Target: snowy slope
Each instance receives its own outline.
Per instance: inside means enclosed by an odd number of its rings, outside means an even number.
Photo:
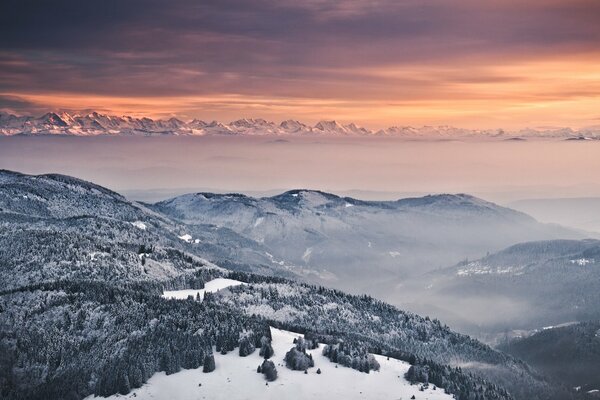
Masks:
[[[306,374],[300,371],[292,371],[285,367],[283,359],[285,354],[293,345],[293,341],[298,335],[291,332],[271,328],[275,354],[271,360],[276,364],[278,375],[277,380],[267,385],[263,375],[256,372],[257,367],[263,360],[257,351],[246,357],[239,357],[236,351],[223,355],[215,353],[216,370],[211,373],[202,373],[202,369],[186,370],[168,376],[161,372],[156,374],[142,387],[124,396],[115,394],[108,399],[120,399],[124,398],[149,399],[191,400],[204,399],[284,399],[288,400],[313,399],[345,400],[354,399],[409,399],[414,395],[416,399],[453,399],[451,395],[446,394],[440,389],[435,390],[431,387],[421,392],[418,385],[412,385],[403,377],[409,367],[408,363],[380,356],[375,356],[381,366],[380,371],[367,374],[332,363],[321,354],[323,345],[317,349],[306,351],[314,356],[315,366]],[[322,374],[316,374],[317,367],[321,369]]]
[[[215,292],[219,290],[227,288],[227,287],[239,285],[244,283],[236,280],[223,278],[217,278],[206,283],[204,289],[196,290],[198,289],[189,289],[170,291],[165,291],[162,296],[165,298],[178,299],[185,299],[189,296],[193,296],[195,299],[198,295],[203,300],[205,292]]]

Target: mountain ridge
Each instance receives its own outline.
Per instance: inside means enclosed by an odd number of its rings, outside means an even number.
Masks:
[[[322,120],[311,126],[295,120],[285,120],[279,124],[259,118],[245,118],[225,123],[216,121],[208,122],[196,119],[185,121],[172,117],[168,119],[154,119],[143,117],[105,115],[95,111],[85,114],[62,112],[49,112],[39,117],[29,116],[19,116],[0,111],[0,135],[8,136],[19,135],[118,136],[296,136],[368,137],[393,137],[411,140],[444,140],[485,138],[495,140],[536,139],[589,140],[600,140],[600,126],[593,126],[576,129],[562,127],[558,128],[528,128],[509,131],[501,129],[465,129],[445,125],[416,127],[408,126],[394,126],[383,129],[367,129],[354,123],[342,124],[334,120]]]
[[[358,351],[377,348],[401,359],[412,356],[417,366],[436,368],[442,387],[466,400],[486,387],[495,394],[491,399],[510,399],[514,397],[494,385],[508,386],[516,398],[546,398],[552,389],[549,383],[531,373],[526,365],[466,336],[454,332],[437,321],[415,315],[367,296],[358,296],[289,280],[231,271],[226,264],[207,261],[206,254],[192,229],[135,204],[95,189],[94,184],[54,174],[34,176],[5,172],[0,174],[0,237],[4,246],[0,258],[4,273],[0,275],[0,332],[5,340],[0,341],[0,348],[7,357],[0,357],[0,393],[3,398],[81,398],[93,393],[104,396],[116,393],[127,394],[159,370],[169,373],[210,364],[206,360],[214,351],[229,352],[241,347],[244,337],[259,347],[269,321],[319,335],[328,340],[342,339]],[[201,288],[214,278],[227,278],[248,282],[248,295],[232,296],[224,292],[237,293],[234,288],[204,298],[201,304],[193,300],[170,301],[159,296],[160,291],[175,289]],[[490,368],[468,367],[475,376],[463,372],[450,362],[455,359],[466,362],[483,363]],[[435,356],[440,362],[426,361]],[[256,310],[255,301],[264,305]],[[312,323],[318,316],[319,326]]]

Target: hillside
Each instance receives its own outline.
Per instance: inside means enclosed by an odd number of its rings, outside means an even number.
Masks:
[[[262,374],[257,374],[256,369],[264,360],[256,350],[252,355],[242,358],[232,353],[215,355],[216,369],[213,373],[205,374],[198,370],[184,370],[173,375],[157,374],[149,380],[148,385],[132,392],[138,400],[169,397],[174,400],[245,398],[243,399],[286,399],[297,400],[311,398],[325,398],[333,400],[375,398],[385,399],[392,393],[399,398],[409,398],[437,400],[452,399],[451,395],[444,393],[443,389],[433,389],[433,385],[421,391],[421,385],[408,382],[404,377],[410,366],[408,363],[380,356],[375,356],[381,367],[380,371],[367,374],[348,368],[339,367],[322,355],[323,344],[307,353],[312,355],[315,365],[307,374],[284,367],[284,356],[293,346],[293,340],[301,336],[292,332],[271,328],[272,344],[275,354],[272,359],[276,363],[278,374],[277,380],[267,385]],[[118,399],[123,397],[116,395],[108,399]],[[322,372],[318,375],[317,368]],[[242,388],[243,395],[239,396]]]
[[[518,330],[529,330],[566,323],[600,318],[600,295],[597,289],[600,284],[600,240],[555,240],[519,244],[477,260],[463,262],[453,267],[427,274],[410,283],[416,301],[421,299],[433,309],[450,310],[455,314],[460,313],[453,322],[453,326],[468,322],[473,325],[466,331],[485,337],[489,334],[490,341],[512,334],[519,335]],[[427,296],[422,295],[424,289]]]
[[[524,360],[537,369],[553,379],[575,389],[584,398],[598,398],[593,395],[600,390],[600,323],[596,321],[570,325],[569,326],[544,329],[528,337],[508,341],[499,346],[502,350]]]
[[[515,398],[546,398],[554,389],[546,382],[530,372],[527,366],[466,336],[457,334],[440,323],[405,312],[366,296],[354,296],[321,287],[299,284],[289,280],[230,271],[201,257],[203,238],[192,234],[188,226],[124,199],[115,193],[84,181],[57,175],[31,176],[1,172],[2,275],[3,290],[0,294],[0,393],[3,398],[80,398],[93,394],[106,396],[140,387],[157,372],[175,373],[181,370],[210,365],[214,350],[223,353],[260,346],[264,337],[269,338],[269,325],[311,335],[320,342],[342,347],[359,360],[367,360],[367,351],[415,363],[414,379],[424,381],[429,379],[461,399],[469,399],[482,391],[491,399],[508,399],[507,389]],[[241,280],[247,283],[214,294],[204,293],[204,301],[167,299],[160,296],[164,291],[199,289],[212,290],[211,282],[218,278]],[[341,350],[336,362],[346,363]],[[360,361],[356,368],[368,368]]]
[[[308,281],[362,293],[373,293],[395,303],[403,300],[397,289],[399,284],[407,278],[456,263],[467,258],[477,258],[521,241],[562,238],[584,238],[580,233],[553,225],[541,224],[525,214],[464,194],[445,194],[389,201],[365,201],[312,190],[293,190],[273,197],[255,198],[237,194],[196,193],[181,196],[155,204],[152,208],[184,223],[208,224],[229,229],[263,246],[272,258],[273,264],[287,267]]]
[[[199,225],[185,225],[153,211],[139,203],[129,201],[116,193],[86,181],[61,175],[26,175],[8,171],[0,171],[0,229],[3,248],[0,256],[5,272],[0,279],[6,289],[19,285],[61,278],[94,279],[169,280],[183,273],[191,274],[198,265],[210,265],[212,260],[229,268],[290,276],[284,269],[273,270],[270,260],[258,244],[241,237],[231,230]]]

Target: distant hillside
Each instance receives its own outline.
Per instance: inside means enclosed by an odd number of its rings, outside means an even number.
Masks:
[[[466,331],[483,336],[496,332],[499,337],[513,330],[528,330],[575,321],[582,321],[600,318],[600,240],[554,240],[519,244],[477,260],[463,262],[453,267],[427,274],[411,282],[415,300],[439,310],[434,315],[441,316],[447,313],[446,318],[455,327],[462,325]]]
[[[534,240],[564,238],[584,238],[579,232],[552,225],[541,224],[525,214],[464,194],[445,194],[389,201],[365,201],[312,190],[294,190],[272,197],[257,198],[236,194],[222,194],[200,193],[184,195],[154,204],[153,209],[187,224],[208,224],[229,229],[263,246],[272,258],[274,265],[284,266],[311,281],[358,292],[376,293],[392,302],[400,299],[396,286],[408,277],[456,263],[467,258],[476,258],[519,242]]]
[[[583,323],[562,327],[544,329],[533,335],[525,338],[509,341],[500,346],[501,349],[525,361],[540,371],[571,388],[575,388],[582,398],[597,398],[594,394],[600,392],[600,321]]]

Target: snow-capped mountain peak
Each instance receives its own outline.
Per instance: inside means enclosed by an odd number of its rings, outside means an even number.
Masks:
[[[186,135],[228,135],[275,136],[302,135],[395,137],[414,140],[445,140],[490,139],[498,140],[515,139],[596,140],[600,140],[600,126],[585,127],[577,130],[566,127],[543,127],[522,129],[509,132],[501,129],[478,130],[458,128],[446,125],[414,127],[410,126],[396,126],[375,130],[367,129],[354,123],[342,124],[335,120],[321,120],[312,127],[296,120],[285,120],[279,124],[260,118],[243,118],[225,124],[217,121],[207,122],[197,119],[186,121],[173,117],[166,119],[154,119],[146,117],[118,116],[107,115],[92,111],[85,114],[76,114],[64,112],[49,112],[39,117],[14,115],[0,112],[0,135],[35,135],[52,134],[82,136],[111,135],[131,136]]]

